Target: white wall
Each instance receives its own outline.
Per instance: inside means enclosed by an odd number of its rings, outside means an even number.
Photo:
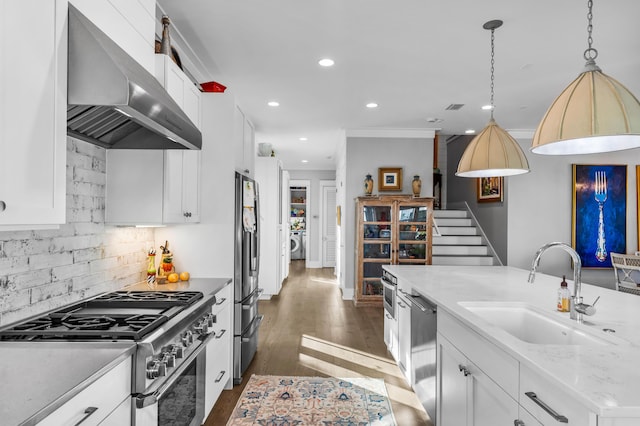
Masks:
[[[378,167],[403,167],[403,189],[397,193],[411,194],[411,180],[414,175],[420,175],[422,182],[422,196],[432,196],[433,168],[433,138],[436,132],[424,130],[420,131],[403,130],[389,131],[382,130],[378,132],[371,130],[366,132],[352,131],[347,132],[344,174],[337,172],[338,185],[345,184],[344,200],[341,200],[341,186],[338,187],[339,202],[344,202],[341,231],[341,238],[344,245],[344,265],[343,297],[346,298],[353,294],[355,286],[355,229],[356,225],[355,206],[355,198],[364,195],[364,179],[367,174],[371,174],[374,180],[373,195],[378,194]]]
[[[634,252],[638,249],[637,232],[637,213],[636,176],[635,165],[640,164],[640,150],[636,149],[611,153],[576,156],[543,156],[530,153],[530,139],[518,139],[528,158],[531,170],[529,174],[509,178],[506,194],[509,200],[508,223],[508,265],[529,269],[535,253],[540,246],[552,241],[561,241],[571,244],[572,210],[572,164],[606,164],[627,165],[627,252]],[[546,253],[541,261],[539,270],[559,277],[565,275],[569,278],[573,276],[569,255],[558,250]],[[614,288],[613,269],[583,269],[582,278],[584,282]]]

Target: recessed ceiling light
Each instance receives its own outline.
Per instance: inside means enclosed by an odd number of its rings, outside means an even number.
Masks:
[[[495,108],[495,106],[493,105],[484,105],[483,107],[482,105],[482,110],[490,110]]]
[[[475,130],[473,129],[469,129],[465,130],[465,133],[468,134],[474,134],[475,132]]]
[[[308,163],[308,160],[301,160],[302,163]]]
[[[299,140],[302,141],[306,141],[309,139],[306,137],[300,137]]]
[[[268,102],[268,105],[272,107],[276,107],[280,105],[279,102],[275,101],[272,101]]]
[[[335,63],[332,59],[328,58],[322,58],[318,63],[320,66],[325,67],[330,67],[334,65]]]
[[[370,102],[372,103],[367,103],[366,106],[368,108],[377,108],[378,106],[378,104],[374,102]]]

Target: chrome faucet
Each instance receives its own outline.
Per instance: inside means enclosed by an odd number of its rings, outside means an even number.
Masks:
[[[542,255],[545,251],[551,248],[556,247],[560,248],[569,253],[572,258],[574,265],[574,290],[573,295],[570,299],[570,318],[581,323],[583,320],[583,314],[591,316],[596,313],[595,305],[598,299],[597,298],[593,305],[584,304],[581,295],[581,259],[575,250],[567,244],[562,242],[551,242],[541,247],[536,253],[534,257],[528,279],[528,282],[533,283],[535,280],[535,274]]]

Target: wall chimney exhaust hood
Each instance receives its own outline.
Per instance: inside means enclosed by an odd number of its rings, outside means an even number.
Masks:
[[[161,85],[158,80],[76,9],[69,4],[68,87],[67,135],[107,148],[116,149],[202,149],[202,134]]]

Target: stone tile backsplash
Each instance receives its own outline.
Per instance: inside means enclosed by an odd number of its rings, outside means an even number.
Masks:
[[[67,222],[58,229],[8,232],[0,232],[0,327],[20,320],[103,292],[110,291],[144,280],[146,276],[146,251],[155,244],[153,228],[126,228],[109,226],[104,224],[106,168],[106,149],[68,137],[67,144]]]

